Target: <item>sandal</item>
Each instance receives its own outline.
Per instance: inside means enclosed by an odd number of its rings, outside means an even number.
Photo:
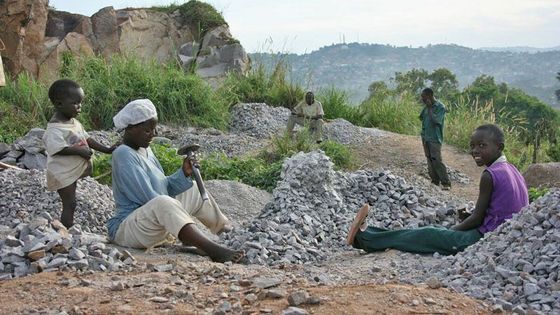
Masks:
[[[369,204],[365,203],[360,209],[357,213],[350,227],[346,241],[347,245],[352,245],[354,242],[355,237],[358,231],[367,218],[369,211]]]

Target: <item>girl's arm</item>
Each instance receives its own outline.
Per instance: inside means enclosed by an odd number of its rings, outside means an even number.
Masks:
[[[88,160],[91,158],[92,152],[89,147],[88,147],[84,145],[76,145],[72,146],[66,147],[55,154],[56,155],[76,155],[80,156],[85,159]]]
[[[479,196],[477,201],[476,206],[472,214],[463,221],[450,229],[462,231],[474,229],[480,227],[482,224],[486,215],[487,210],[489,206],[492,193],[493,189],[493,184],[492,177],[488,171],[484,171],[481,176],[479,192]]]
[[[115,144],[115,145],[111,147],[107,147],[98,142],[94,139],[90,137],[87,140],[88,146],[93,149],[100,152],[108,154],[111,154],[115,149],[118,145],[119,144]]]

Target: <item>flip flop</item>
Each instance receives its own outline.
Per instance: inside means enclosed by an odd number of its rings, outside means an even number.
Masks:
[[[362,224],[364,223],[368,215],[369,211],[369,204],[365,203],[360,209],[357,213],[350,227],[346,241],[347,245],[352,245],[354,242],[355,237]]]

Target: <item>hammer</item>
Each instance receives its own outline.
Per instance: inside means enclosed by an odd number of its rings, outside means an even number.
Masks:
[[[197,144],[191,144],[193,145],[188,145],[180,148],[176,153],[183,156],[186,155],[191,165],[192,171],[192,175],[194,175],[195,180],[203,201],[210,199],[206,191],[199,171],[200,165],[197,163],[193,163],[192,159],[194,158],[195,154],[194,152],[198,150],[201,147]]]

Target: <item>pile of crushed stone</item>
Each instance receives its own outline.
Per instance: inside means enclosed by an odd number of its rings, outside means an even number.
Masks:
[[[443,262],[430,270],[427,274],[434,274],[447,286],[459,292],[468,294],[476,298],[493,301],[499,308],[519,314],[525,314],[531,311],[558,314],[560,313],[560,208],[560,190],[556,190],[538,199],[493,232],[487,234],[478,242],[457,255],[444,258]]]
[[[365,128],[356,126],[344,119],[338,118],[324,124],[323,131],[325,138],[331,140],[347,145],[351,144],[356,145],[364,144],[370,138],[378,138],[387,136],[388,132],[374,128]]]
[[[0,280],[9,279],[45,271],[66,270],[76,270],[115,271],[130,268],[136,264],[135,258],[126,250],[122,251],[105,245],[107,239],[101,235],[84,232],[79,225],[75,225],[68,230],[57,220],[53,219],[47,211],[34,218],[28,223],[20,223],[12,227],[0,225]]]
[[[248,258],[251,263],[274,265],[288,263],[299,264],[323,260],[331,253],[346,248],[344,242],[348,228],[358,208],[365,202],[372,204],[374,211],[369,217],[369,224],[387,228],[410,228],[428,225],[438,225],[448,227],[456,223],[455,214],[459,208],[455,205],[447,206],[442,202],[426,195],[420,190],[406,184],[405,180],[387,171],[360,171],[353,173],[335,172],[331,161],[321,150],[308,153],[298,153],[284,162],[280,180],[274,190],[272,199],[256,218],[222,237],[228,246],[245,249]]]
[[[62,206],[58,193],[46,190],[46,182],[45,171],[37,170],[5,170],[0,173],[0,186],[2,190],[0,197],[0,225],[12,226],[21,223],[27,222],[44,212],[48,213],[54,218],[60,218]],[[74,217],[74,223],[82,226],[84,231],[102,234],[107,232],[105,224],[113,214],[114,204],[111,188],[97,182],[91,177],[78,180],[76,193],[77,205]]]
[[[220,154],[224,154],[228,157],[233,157],[242,156],[265,147],[268,143],[268,141],[264,139],[258,139],[247,135],[231,134],[223,134],[214,129],[209,129],[205,130],[197,130],[197,133],[184,133],[172,142],[179,148],[186,145],[199,144],[200,146],[199,153],[203,155]]]
[[[259,139],[267,139],[274,135],[278,134],[285,131],[290,113],[289,109],[282,107],[273,107],[263,103],[240,103],[232,107],[231,113],[230,132],[237,134],[244,134]]]

